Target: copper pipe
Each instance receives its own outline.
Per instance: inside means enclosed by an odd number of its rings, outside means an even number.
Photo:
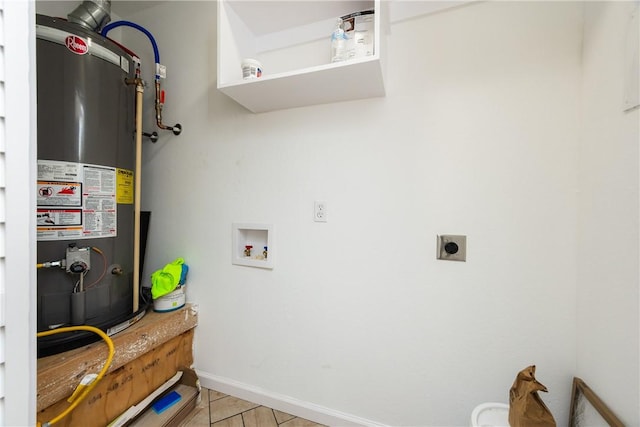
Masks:
[[[174,135],[179,135],[182,130],[180,123],[172,127],[162,123],[162,110],[163,104],[161,101],[161,97],[160,80],[156,78],[155,85],[155,101],[156,121],[157,125],[160,129],[173,131]]]

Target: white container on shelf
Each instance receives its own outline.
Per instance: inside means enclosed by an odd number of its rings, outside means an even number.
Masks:
[[[186,297],[184,289],[184,286],[181,285],[171,292],[170,293],[153,300],[153,308],[155,312],[167,312],[176,310],[183,307],[186,301]]]
[[[262,64],[258,61],[254,59],[250,58],[246,58],[242,61],[241,66],[242,72],[242,76],[244,80],[256,79],[261,77],[263,72]]]

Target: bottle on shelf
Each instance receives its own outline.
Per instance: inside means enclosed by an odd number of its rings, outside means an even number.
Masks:
[[[333,32],[331,36],[331,62],[337,62],[347,60],[346,43],[347,38],[343,26],[343,19],[338,18]]]

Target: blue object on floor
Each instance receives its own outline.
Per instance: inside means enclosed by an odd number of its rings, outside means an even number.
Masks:
[[[152,409],[158,414],[160,414],[172,406],[176,403],[181,399],[181,395],[175,391],[173,391],[159,399],[157,402],[152,405]]]

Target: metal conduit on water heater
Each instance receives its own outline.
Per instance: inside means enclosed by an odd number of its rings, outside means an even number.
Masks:
[[[98,31],[110,21],[111,0],[96,0],[90,1],[86,0],[75,9],[75,10],[68,14],[68,21],[78,24],[92,31]]]

